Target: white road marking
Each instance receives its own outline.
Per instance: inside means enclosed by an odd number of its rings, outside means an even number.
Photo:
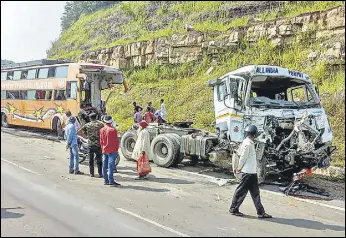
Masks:
[[[14,163],[5,159],[1,158],[1,161],[8,163],[17,167],[28,172],[38,175],[42,175],[36,172],[21,166]]]
[[[182,233],[172,229],[172,228],[167,227],[156,222],[148,219],[136,214],[126,210],[122,208],[117,208],[117,210],[118,210],[129,215],[133,216],[137,218],[145,221],[154,225],[163,229],[171,232],[180,236],[185,237],[190,237],[187,235]]]
[[[290,198],[312,204],[321,206],[337,210],[345,212],[345,208],[334,206],[322,203],[316,202],[317,201],[308,200],[300,198],[289,196],[289,198]],[[284,197],[288,197],[284,194],[280,193],[266,190],[261,190],[261,192],[264,191],[263,192],[272,194]]]

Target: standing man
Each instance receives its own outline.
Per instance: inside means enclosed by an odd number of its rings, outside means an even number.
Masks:
[[[272,218],[272,216],[268,215],[265,211],[260,198],[260,192],[258,184],[257,169],[257,163],[255,146],[254,142],[255,136],[257,133],[257,127],[253,125],[250,125],[245,128],[245,132],[247,136],[244,140],[239,149],[239,163],[237,168],[234,168],[234,172],[240,175],[241,180],[235,192],[230,210],[229,210],[232,215],[239,216],[243,216],[243,213],[239,212],[239,208],[243,202],[249,190],[256,208],[258,217],[261,218]]]
[[[136,113],[137,111],[141,111],[144,109],[142,107],[137,105],[135,101],[133,103],[134,109],[134,113]]]
[[[148,107],[150,108],[150,112],[154,114],[156,110],[155,109],[152,105],[152,104],[151,100],[149,103],[148,101]]]
[[[120,184],[114,181],[113,173],[115,166],[115,161],[118,155],[119,143],[117,130],[112,126],[113,121],[112,117],[108,115],[104,117],[104,121],[105,125],[100,131],[100,142],[103,154],[103,169],[102,169],[104,180],[104,185],[120,186]]]
[[[139,108],[136,108],[135,110],[134,119],[134,123],[138,124],[138,123],[142,121],[143,119],[141,112],[140,113]]]
[[[153,122],[155,121],[155,117],[153,113],[151,111],[150,107],[148,106],[146,111],[144,115],[144,119],[148,124]]]
[[[68,123],[65,130],[65,139],[67,143],[66,148],[67,149],[69,149],[70,158],[69,173],[72,174],[72,173],[77,174],[83,174],[83,173],[79,171],[79,157],[78,153],[77,136],[77,132],[76,132],[74,124],[76,119],[75,117],[70,117],[68,121]]]
[[[160,110],[160,116],[159,123],[166,123],[167,121],[167,116],[166,109],[164,103],[164,99],[161,99],[160,101],[161,105]]]
[[[97,114],[92,112],[89,116],[91,121],[80,128],[79,130],[83,130],[85,134],[86,134],[88,138],[89,154],[88,153],[89,159],[89,163],[90,177],[94,177],[94,157],[96,157],[96,161],[98,169],[98,174],[99,178],[102,178],[102,154],[100,142],[100,130],[105,125],[101,122],[96,120],[97,118]]]
[[[67,115],[66,125],[67,125],[69,120],[72,116],[72,114],[70,110],[69,110],[65,112],[66,117]],[[74,123],[75,130],[78,131],[80,127],[80,125],[77,119],[75,118],[76,119]]]

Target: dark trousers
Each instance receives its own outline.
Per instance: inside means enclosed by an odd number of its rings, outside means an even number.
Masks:
[[[264,214],[265,212],[264,208],[261,202],[260,195],[260,190],[259,190],[257,174],[248,174],[244,173],[242,174],[241,175],[241,180],[235,192],[230,209],[230,212],[239,212],[239,208],[243,202],[249,190],[251,195],[251,196],[257,211],[257,214],[260,215]]]
[[[90,174],[94,175],[94,157],[96,157],[96,161],[98,170],[98,174],[101,175],[102,175],[102,152],[100,147],[96,146],[90,146],[89,149],[89,164]]]

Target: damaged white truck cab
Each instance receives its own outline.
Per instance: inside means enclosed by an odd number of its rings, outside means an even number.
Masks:
[[[216,130],[219,140],[228,140],[231,144],[231,150],[237,148],[244,138],[244,130],[247,125],[252,124],[257,126],[259,134],[256,138],[259,180],[263,181],[269,173],[278,173],[290,176],[304,168],[321,167],[329,167],[330,157],[334,149],[332,145],[332,131],[328,119],[319,99],[317,87],[312,82],[309,76],[303,73],[275,66],[259,65],[250,65],[231,72],[218,79],[209,81],[207,85],[213,87],[216,126]],[[216,158],[219,154],[217,149],[212,155]]]
[[[259,134],[256,138],[256,144],[258,164],[258,173],[259,181],[263,182],[267,175],[274,173],[290,177],[296,172],[305,169],[316,167],[329,167],[331,154],[335,149],[332,145],[332,131],[325,112],[320,102],[317,90],[307,74],[275,66],[257,65],[259,66],[247,66],[231,72],[215,80],[210,80],[207,85],[213,88],[216,134],[190,127],[192,123],[180,122],[162,125],[151,124],[147,127],[151,136],[151,153],[153,161],[159,166],[167,167],[181,162],[184,156],[189,156],[190,158],[215,162],[225,159],[231,161],[232,155],[244,138],[244,130],[247,125],[252,124],[256,125],[259,130]],[[128,131],[122,136],[121,149],[125,158],[130,159],[136,140],[136,132]]]

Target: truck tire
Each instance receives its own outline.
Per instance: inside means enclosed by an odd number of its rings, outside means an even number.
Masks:
[[[179,147],[177,148],[179,149],[177,158],[174,163],[174,166],[176,166],[182,162],[184,158],[184,156],[181,152],[180,154],[181,138],[179,135],[172,133],[166,133],[168,134],[164,134],[170,137],[175,140]]]
[[[161,134],[156,137],[153,140],[151,144],[151,153],[153,157],[153,160],[155,164],[161,167],[169,167],[178,159],[180,147],[174,139],[164,134]]]
[[[128,160],[132,160],[132,155],[137,138],[137,134],[136,131],[128,131],[122,136],[120,145],[121,147],[121,151],[124,157]]]
[[[5,128],[9,127],[9,124],[8,123],[6,114],[2,112],[1,115],[1,127],[5,127]]]

